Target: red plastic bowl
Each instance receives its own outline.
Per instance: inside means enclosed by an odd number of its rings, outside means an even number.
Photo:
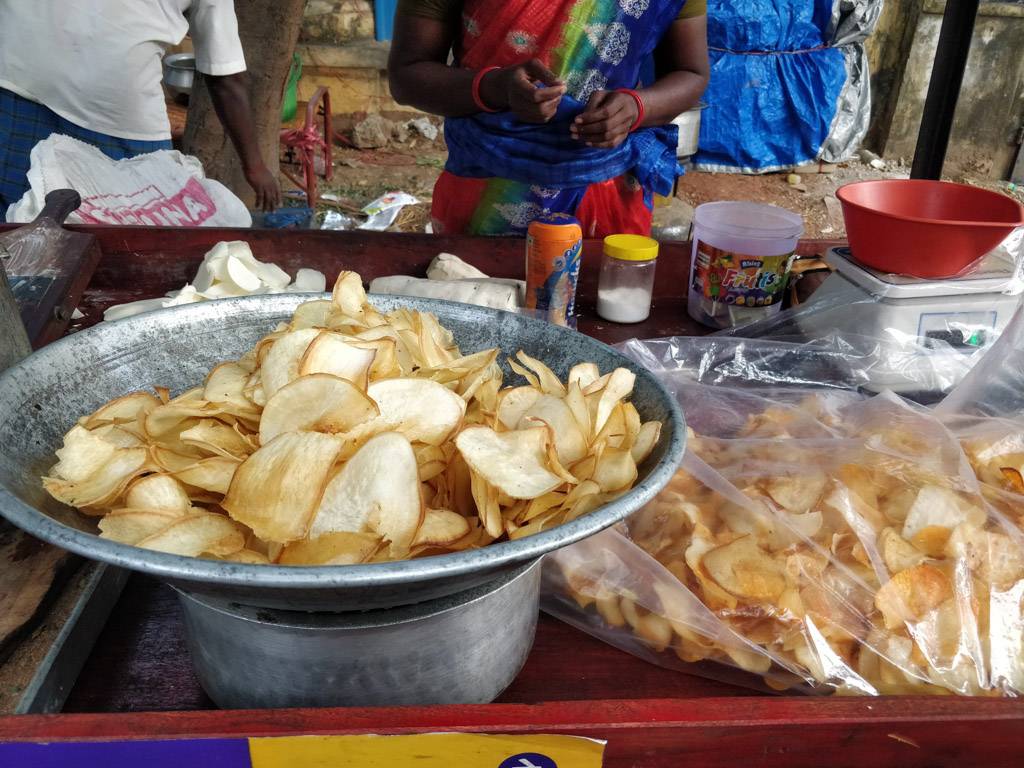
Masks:
[[[958,275],[974,262],[995,248],[1018,226],[1024,226],[1024,206],[1003,194],[960,184],[927,180],[875,180],[849,184],[842,187],[836,193],[842,205],[848,240],[854,258],[863,265],[886,272],[926,278],[943,278]]]

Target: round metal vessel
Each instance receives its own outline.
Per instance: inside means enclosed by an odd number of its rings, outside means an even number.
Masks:
[[[293,312],[298,303],[322,296],[287,294],[213,301],[177,307],[96,326],[51,344],[0,376],[0,514],[38,538],[93,559],[150,574],[188,592],[252,606],[304,611],[367,610],[421,602],[460,592],[495,579],[503,573],[613,525],[651,500],[675,472],[684,452],[685,426],[677,401],[652,375],[603,343],[565,328],[506,312],[436,300],[375,296],[370,299],[383,312],[402,306],[433,313],[451,330],[465,354],[497,345],[502,351],[501,360],[522,348],[564,377],[572,365],[583,360],[597,363],[604,372],[622,365],[636,371],[636,386],[631,399],[643,419],[663,421],[662,441],[640,468],[637,484],[628,494],[571,522],[537,535],[467,551],[407,561],[350,566],[297,567],[243,564],[184,557],[151,551],[98,538],[94,520],[53,500],[43,491],[39,478],[55,463],[54,452],[73,423],[114,397],[162,384],[176,394],[201,382],[215,364],[238,357]],[[506,369],[506,384],[521,381]]]
[[[517,676],[532,646],[537,622],[541,566],[537,561],[470,590],[411,606],[365,612],[337,613],[303,613],[246,607],[220,599],[201,597],[179,590],[190,652],[200,684],[219,707],[236,709],[323,706],[384,706],[489,703]]]
[[[162,60],[163,70],[163,81],[173,96],[190,95],[193,87],[195,74],[195,56],[191,53],[178,53],[166,55]]]

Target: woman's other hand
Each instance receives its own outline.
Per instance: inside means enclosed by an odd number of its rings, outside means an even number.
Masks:
[[[485,104],[494,109],[511,112],[524,123],[546,123],[554,117],[561,99],[567,90],[564,82],[558,78],[540,60],[534,59],[523,64],[494,70],[483,77],[480,86],[480,94]]]
[[[631,95],[615,91],[597,91],[590,97],[586,109],[574,121],[570,129],[571,135],[588,146],[599,148],[613,148],[619,146],[627,137],[639,114],[637,103]]]

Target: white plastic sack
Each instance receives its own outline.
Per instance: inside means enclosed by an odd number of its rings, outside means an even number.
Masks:
[[[32,148],[28,180],[32,188],[7,211],[7,222],[22,223],[33,220],[43,207],[46,195],[55,189],[72,188],[83,198],[80,208],[69,216],[69,223],[178,226],[251,227],[252,219],[243,202],[219,182],[206,178],[201,163],[195,158],[176,151],[163,150],[118,161],[110,159],[95,147],[64,135],[54,134]]]

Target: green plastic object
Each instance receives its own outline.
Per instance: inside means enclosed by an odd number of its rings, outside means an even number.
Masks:
[[[297,110],[297,85],[301,77],[302,71],[302,65],[301,58],[298,53],[293,54],[292,62],[286,82],[282,99],[281,116],[282,122],[289,122],[295,117]]]

